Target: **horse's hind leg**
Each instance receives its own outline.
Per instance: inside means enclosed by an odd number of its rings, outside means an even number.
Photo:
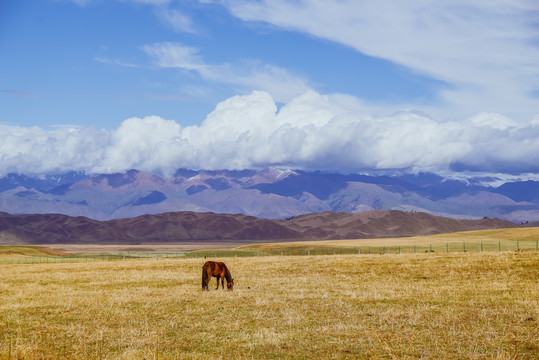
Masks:
[[[202,289],[204,292],[206,284],[205,279],[205,269],[203,269],[202,272],[202,277],[201,281],[202,285]]]
[[[211,276],[206,270],[202,270],[206,273],[203,273],[202,282],[202,290],[210,291],[209,290],[208,285],[211,278]],[[204,276],[205,275],[207,276]]]

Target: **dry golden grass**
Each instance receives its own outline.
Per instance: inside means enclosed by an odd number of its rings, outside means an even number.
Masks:
[[[64,256],[69,254],[62,251],[53,249],[49,247],[39,246],[0,246],[0,258],[8,257],[9,258],[25,257],[44,256]]]
[[[467,242],[473,243],[488,242],[511,242],[522,241],[535,244],[535,242],[539,237],[539,227],[532,227],[528,228],[516,228],[484,230],[460,232],[423,236],[392,238],[359,239],[343,240],[309,241],[257,244],[252,244],[238,247],[238,249],[262,250],[266,250],[298,247],[296,248],[319,247],[350,247],[375,246],[406,246],[421,245],[425,246],[430,244],[439,245],[447,243],[451,244]]]
[[[490,253],[395,255],[339,255],[335,256],[235,258],[224,259],[236,280],[235,291],[201,291],[201,273],[202,259],[152,260],[30,265],[1,265],[0,273],[0,359],[187,359],[376,358],[533,359],[539,354],[539,252],[504,252]]]
[[[56,250],[66,252],[73,254],[81,254],[85,255],[107,253],[149,252],[159,252],[166,253],[183,252],[218,247],[222,249],[237,246],[238,242],[212,241],[199,241],[187,242],[183,241],[178,243],[167,243],[163,244],[157,243],[152,243],[137,245],[100,244],[51,244],[50,247]]]

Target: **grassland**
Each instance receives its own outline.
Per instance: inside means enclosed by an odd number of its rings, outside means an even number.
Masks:
[[[314,241],[289,242],[283,243],[252,244],[238,247],[240,249],[266,249],[279,248],[283,246],[314,247],[327,247],[331,246],[338,247],[382,246],[393,246],[426,245],[432,244],[436,245],[448,243],[460,243],[467,242],[471,243],[490,242],[509,242],[524,241],[535,242],[539,237],[539,227],[533,227],[529,228],[516,228],[485,230],[458,232],[433,235],[408,237],[340,240]]]
[[[202,259],[154,260],[0,266],[0,359],[209,359],[312,359],[375,358],[536,359],[539,352],[539,252],[526,252],[377,255],[350,255],[230,258],[225,259],[235,279],[235,290],[202,292],[200,281]]]
[[[41,246],[0,246],[0,258],[6,257],[9,258],[27,257],[52,256],[64,256],[69,255],[62,251],[56,250],[49,247]]]
[[[228,257],[270,255],[346,254],[357,253],[375,253],[464,252],[531,250],[539,250],[539,228],[517,228],[461,232],[426,236],[346,240],[310,241],[271,243],[257,243],[245,245],[246,240],[220,242],[212,241],[157,244],[151,243],[138,245],[90,244],[53,244],[46,246],[0,246],[0,264],[7,263],[73,261],[87,261],[87,257],[92,259],[99,255],[111,255],[115,258],[130,257],[175,257],[182,256],[199,258],[206,256],[210,257],[221,256]]]

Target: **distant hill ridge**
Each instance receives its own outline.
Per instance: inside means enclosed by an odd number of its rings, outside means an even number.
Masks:
[[[184,212],[174,212],[105,221],[99,221],[84,217],[74,217],[58,214],[42,214],[16,215],[0,212],[0,245],[45,244],[69,243],[74,244],[119,244],[164,243],[188,241],[205,241],[250,240],[254,242],[267,241],[351,239],[428,235],[461,231],[520,227],[513,222],[492,218],[486,218],[478,220],[461,220],[436,216],[425,213],[390,210],[377,210],[361,213],[327,212],[302,215],[286,220],[272,220],[237,214],[227,214]]]

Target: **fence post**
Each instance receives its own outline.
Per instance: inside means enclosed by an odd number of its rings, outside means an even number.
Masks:
[[[519,240],[517,240],[517,251],[521,250],[520,249],[519,244]]]
[[[448,253],[448,244],[446,241],[446,253]]]

